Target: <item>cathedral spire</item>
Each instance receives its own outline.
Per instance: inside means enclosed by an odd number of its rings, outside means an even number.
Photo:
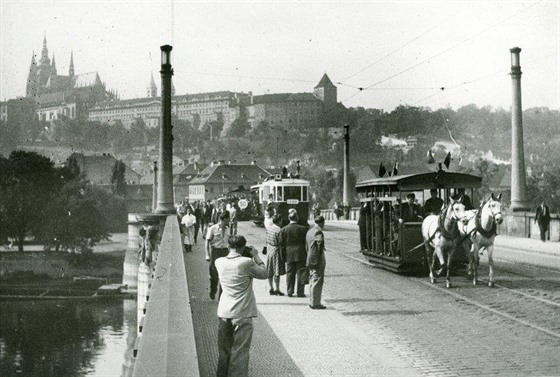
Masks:
[[[74,70],[73,55],[73,51],[71,51],[70,63],[69,70],[69,76],[72,77],[74,76]]]
[[[26,91],[26,96],[31,96],[35,94],[36,94],[36,83],[37,65],[34,50],[32,53],[32,58],[27,80]]]
[[[42,54],[41,58],[40,63],[45,66],[50,65],[50,60],[48,56],[48,52],[46,36],[46,31],[44,35],[43,45]]]
[[[57,73],[55,60],[55,56],[53,52],[52,63],[52,69],[51,73],[52,75],[56,75]]]
[[[153,72],[151,75],[150,85],[148,88],[148,94],[147,92],[148,97],[157,97],[157,87],[154,80],[153,76]]]

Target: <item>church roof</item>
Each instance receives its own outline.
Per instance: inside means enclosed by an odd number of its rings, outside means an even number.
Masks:
[[[79,74],[72,77],[72,82],[71,80],[72,86],[70,87],[74,88],[77,88],[94,86],[101,83],[101,81],[97,72],[88,72],[90,73]]]
[[[327,87],[335,87],[335,86],[330,79],[326,73],[325,73],[318,84],[314,87],[316,88]]]

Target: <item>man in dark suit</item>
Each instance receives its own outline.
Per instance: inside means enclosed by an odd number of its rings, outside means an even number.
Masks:
[[[324,237],[322,230],[326,221],[323,216],[320,215],[315,218],[315,226],[308,231],[306,237],[307,263],[310,273],[309,283],[310,303],[309,305],[311,309],[323,309],[327,308],[321,303],[322,292],[324,280],[324,274],[326,265]]]
[[[535,217],[535,223],[539,223],[538,224],[540,231],[540,237],[542,242],[546,242],[546,234],[550,221],[550,211],[548,205],[547,207],[543,201],[536,210]]]
[[[297,290],[296,292],[298,297],[305,297],[304,290],[304,286],[300,280],[300,269],[305,267],[307,255],[306,250],[306,236],[308,227],[298,224],[298,213],[293,209],[288,216],[289,224],[282,228],[279,233],[280,249],[283,257],[287,264],[287,289],[288,297],[293,297],[297,282]]]

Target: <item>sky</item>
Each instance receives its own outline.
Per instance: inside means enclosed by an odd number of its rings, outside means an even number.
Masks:
[[[338,88],[338,100],[348,107],[376,108],[391,111],[400,105],[434,108],[450,107],[456,109],[471,104],[507,109],[511,107],[510,47],[521,47],[522,108],[543,107],[558,110],[560,105],[560,1],[303,1],[107,1],[52,1],[0,0],[0,101],[24,95],[27,76],[33,52],[40,58],[43,40],[46,34],[50,56],[55,55],[58,74],[67,76],[71,51],[76,74],[97,71],[109,89],[117,90],[122,99],[145,97],[152,73],[159,89],[160,45],[172,44],[173,83],[177,94],[196,93],[226,90],[248,92],[253,94],[311,92],[325,72]]]

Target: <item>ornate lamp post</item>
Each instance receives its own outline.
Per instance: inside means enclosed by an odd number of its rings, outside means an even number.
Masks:
[[[157,206],[154,213],[163,214],[170,214],[175,213],[173,191],[172,162],[172,146],[173,140],[171,118],[171,98],[172,84],[171,79],[173,74],[173,70],[171,64],[171,54],[172,46],[168,45],[160,46],[161,52],[161,70],[160,70],[162,85],[161,84],[162,92],[161,98],[162,104],[162,110],[160,133],[158,168]]]

